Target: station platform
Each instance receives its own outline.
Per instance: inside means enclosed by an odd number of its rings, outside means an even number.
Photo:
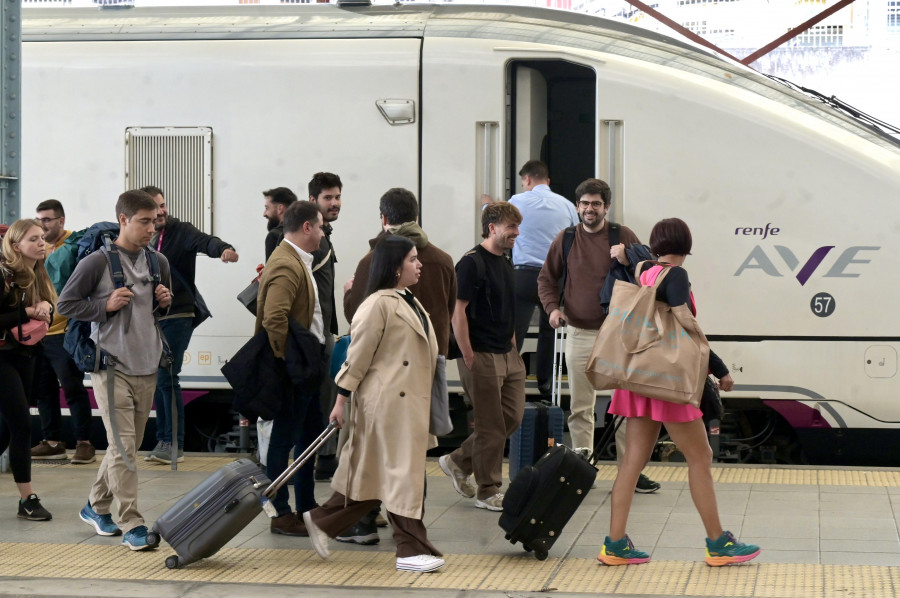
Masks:
[[[468,597],[604,596],[873,597],[900,596],[900,469],[713,465],[722,524],[743,541],[760,545],[763,551],[756,561],[717,569],[704,564],[704,533],[687,488],[687,468],[682,464],[650,464],[645,473],[663,485],[658,493],[635,496],[628,532],[637,547],[652,554],[650,564],[608,568],[595,560],[608,528],[610,491],[616,472],[614,464],[600,465],[596,489],[591,491],[544,562],[507,541],[497,522],[498,514],[474,508],[474,501],[459,496],[434,459],[429,459],[425,521],[431,541],[445,553],[446,565],[435,574],[396,572],[390,529],[380,529],[381,544],[367,547],[331,542],[332,558],[321,561],[307,539],[272,535],[262,514],[214,557],[171,571],[164,566],[165,557],[175,553],[164,543],[155,551],[133,552],[120,546],[121,538],[101,538],[77,518],[99,465],[34,463],[34,486],[54,518],[49,522],[29,522],[16,518],[16,493],[11,474],[0,475],[0,596],[134,596],[158,598],[189,596],[403,596]],[[188,454],[177,471],[139,460],[140,507],[150,522],[214,470],[237,455]],[[317,494],[322,501],[330,495],[330,484],[318,483]]]

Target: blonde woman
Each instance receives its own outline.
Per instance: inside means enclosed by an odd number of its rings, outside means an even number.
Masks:
[[[0,378],[3,382],[0,388],[0,454],[9,446],[10,466],[21,497],[18,504],[18,518],[36,521],[48,521],[53,517],[42,505],[31,484],[30,431],[28,393],[32,384],[33,358],[30,347],[19,343],[13,338],[12,330],[32,319],[51,323],[57,299],[57,295],[44,266],[45,246],[42,227],[37,220],[23,219],[13,223],[3,238],[0,260],[0,338]]]

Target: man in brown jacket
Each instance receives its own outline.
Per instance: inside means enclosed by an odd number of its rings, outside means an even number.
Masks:
[[[289,330],[289,319],[293,319],[316,336],[320,343],[324,343],[324,325],[316,287],[312,273],[312,252],[318,248],[324,232],[322,215],[317,205],[311,202],[293,202],[283,214],[284,241],[274,249],[262,274],[258,299],[258,309],[255,333],[265,328],[275,358],[283,359]],[[267,475],[274,481],[287,467],[290,450],[294,448],[297,455],[321,432],[321,416],[317,384],[302,388],[287,381],[281,409],[274,419],[267,456]],[[312,463],[303,467],[294,478],[296,513],[289,506],[289,493],[286,486],[281,487],[271,502],[278,514],[270,522],[270,532],[284,535],[308,536],[302,520],[296,515],[316,507]]]
[[[427,235],[417,223],[419,213],[417,200],[412,192],[403,188],[391,188],[380,199],[381,224],[385,231],[369,241],[371,249],[385,234],[395,234],[409,238],[415,243],[422,268],[418,283],[408,287],[429,314],[437,341],[439,354],[446,356],[448,351],[451,318],[456,301],[457,283],[454,262],[448,254],[429,242]],[[346,283],[343,302],[345,318],[351,322],[357,310],[366,297],[373,251],[369,251],[360,261],[353,277]],[[375,509],[358,523],[337,537],[338,541],[368,545],[375,544],[379,542],[375,521],[380,509]],[[346,434],[342,428],[342,437]]]
[[[413,193],[403,188],[391,188],[380,198],[381,221],[384,232],[369,241],[372,249],[384,234],[394,234],[410,238],[415,243],[422,268],[419,282],[408,288],[420,302],[428,312],[437,338],[439,354],[446,356],[448,351],[451,318],[456,301],[457,283],[453,260],[448,254],[429,242],[427,235],[418,224],[418,203]],[[344,313],[347,321],[351,322],[356,311],[365,298],[373,252],[369,251],[360,261],[353,277],[345,286]]]

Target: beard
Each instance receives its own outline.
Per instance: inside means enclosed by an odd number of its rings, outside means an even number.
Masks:
[[[277,220],[271,217],[267,217],[267,231],[271,231],[272,230],[280,224],[281,223]]]

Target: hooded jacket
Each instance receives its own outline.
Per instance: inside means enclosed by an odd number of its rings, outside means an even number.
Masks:
[[[437,341],[439,354],[446,356],[448,351],[451,317],[454,310],[457,294],[457,284],[454,262],[449,255],[429,242],[427,235],[416,222],[408,222],[390,226],[388,231],[383,232],[369,241],[371,250],[360,261],[356,269],[352,288],[344,296],[343,302],[345,318],[351,323],[355,312],[366,298],[366,290],[369,280],[369,271],[373,257],[373,251],[376,244],[384,235],[394,234],[406,237],[414,241],[422,267],[419,282],[408,288],[423,306],[428,313],[432,323]]]

